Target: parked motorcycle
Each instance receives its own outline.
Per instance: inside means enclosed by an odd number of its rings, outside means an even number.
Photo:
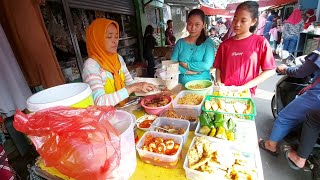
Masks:
[[[300,78],[290,77],[287,75],[282,75],[283,76],[276,84],[275,93],[271,101],[271,108],[274,119],[278,116],[278,113],[292,101],[295,99],[298,94],[302,89],[310,84],[312,80],[312,75],[304,78]],[[314,151],[310,155],[308,159],[308,165],[311,170],[313,175],[312,179],[320,179],[320,152],[318,148],[314,148]],[[301,131],[302,126],[299,126],[290,132],[290,133],[283,139],[290,144],[298,144],[299,142]],[[288,60],[283,61],[289,66],[298,66],[304,63],[307,57],[313,54],[308,54],[310,55],[301,56],[288,61]],[[314,146],[316,147],[320,145],[320,138],[318,138],[317,144]],[[283,59],[287,59],[288,57],[279,57]],[[281,75],[280,73],[278,71],[278,75]]]
[[[276,118],[279,112],[292,101],[303,88],[310,84],[310,81],[311,77],[301,78],[290,77],[287,75],[282,75],[283,76],[277,83],[276,86],[275,90],[275,94],[272,99],[271,103],[271,107],[272,113],[274,118]],[[280,58],[286,62],[286,65],[291,66],[299,66],[303,64],[305,60],[304,59],[306,56],[295,57],[291,60],[286,60],[294,55],[287,53],[284,53],[281,55],[279,54]],[[278,71],[278,75],[281,75],[280,73]]]

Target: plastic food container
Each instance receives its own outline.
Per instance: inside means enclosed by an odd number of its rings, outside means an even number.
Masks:
[[[181,156],[181,154],[183,143],[183,139],[181,136],[172,134],[149,131],[144,134],[136,146],[136,148],[141,159],[143,161],[154,165],[163,167],[168,168],[176,168],[176,167]],[[151,135],[154,137],[160,137],[165,139],[173,139],[175,143],[181,144],[176,154],[172,155],[168,155],[160,154],[143,150],[141,149],[144,144],[145,140],[145,139],[147,135]]]
[[[209,100],[213,100],[217,102],[218,100],[222,100],[227,104],[234,104],[235,102],[239,102],[246,105],[251,107],[251,112],[248,114],[231,113],[227,112],[222,112],[210,110],[205,110],[205,108],[206,107],[202,106],[202,111],[207,112],[211,112],[228,115],[233,116],[237,118],[242,119],[253,120],[256,115],[256,107],[254,101],[250,98],[239,98],[233,97],[215,96],[207,96],[204,101]]]
[[[190,118],[195,119],[195,121],[191,121],[187,120],[190,122],[190,126],[189,129],[190,131],[194,131],[196,129],[198,122],[198,110],[194,109],[175,108],[171,108],[166,110],[161,113],[160,117],[166,117],[172,119],[181,119],[183,118],[175,118],[167,117],[166,114],[167,111],[174,110],[178,116],[183,117],[181,116],[186,117],[192,117]],[[186,120],[186,119],[182,119],[184,120]]]
[[[251,98],[251,93],[249,89],[247,89],[244,91],[240,93],[234,93],[234,92],[237,88],[237,86],[212,86],[212,95],[215,96],[220,96],[233,97],[250,98]]]
[[[141,102],[142,107],[145,109],[146,113],[153,115],[155,115],[159,116],[162,112],[163,111],[169,108],[172,102],[172,98],[171,96],[167,96],[165,97],[169,99],[169,103],[167,105],[158,107],[149,107],[145,105],[145,101],[147,100],[151,100],[157,97],[158,97],[160,96],[152,95],[150,96],[148,96],[144,98]]]
[[[206,172],[202,172],[197,170],[191,169],[190,170],[189,165],[187,156],[187,154],[183,164],[183,168],[185,169],[187,179],[195,180],[204,179],[223,179],[218,177],[217,176],[216,174],[210,174]],[[213,139],[207,139],[213,144],[221,149],[228,149],[239,151],[236,147],[217,141]],[[253,162],[250,164],[253,164],[256,168],[255,158],[254,154],[240,151],[245,157],[247,157],[250,162]],[[196,137],[194,137],[190,145],[189,149],[193,147],[195,143],[196,139]],[[258,178],[253,178],[256,179]]]
[[[116,110],[115,116],[108,121],[114,126],[114,128],[120,132],[120,144],[121,158],[119,167],[112,172],[113,176],[113,177],[117,177],[125,179],[128,179],[133,174],[136,169],[136,165],[137,165],[136,161],[135,142],[134,127],[136,120],[134,116],[133,116],[129,113],[125,111],[120,110]]]
[[[185,84],[185,88],[189,90],[196,91],[202,91],[209,95],[213,94],[212,93],[212,88],[213,82],[209,80],[194,80],[192,81],[191,81]],[[197,89],[195,89],[190,86],[194,86],[195,85],[201,85],[205,88]]]
[[[255,139],[256,128],[254,122],[255,121],[250,121],[234,118],[233,119],[236,124],[235,131],[235,141],[229,141],[206,135],[198,133],[201,127],[199,122],[198,124],[195,131],[195,135],[198,136],[205,136],[209,138],[215,139],[215,141],[223,141],[227,143],[229,143],[236,146],[241,150],[242,150],[246,152],[251,152],[253,153],[256,149],[256,137]]]
[[[181,128],[185,130],[184,134],[178,135],[183,137],[183,144],[185,144],[187,140],[189,132],[189,130],[190,122],[186,120],[172,119],[173,118],[158,117],[152,124],[150,128],[151,131],[156,131],[157,128],[154,126],[162,127],[160,126],[170,125],[174,126],[176,128]]]
[[[174,99],[172,103],[173,107],[176,108],[183,108],[188,110],[191,109],[196,110],[196,114],[194,115],[199,116],[201,113],[201,107],[204,101],[206,94],[206,92],[201,91],[197,91],[183,90],[185,91],[181,91]],[[200,104],[196,105],[179,104],[178,103],[179,98],[181,98],[185,96],[186,95],[188,94],[195,94],[203,96],[203,98]]]

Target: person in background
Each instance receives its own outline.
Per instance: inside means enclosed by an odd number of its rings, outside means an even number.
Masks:
[[[205,27],[205,15],[203,11],[199,9],[193,9],[188,15],[186,28],[189,33],[189,36],[178,40],[174,48],[171,56],[171,60],[179,62],[179,69],[180,73],[179,78],[179,83],[183,84],[183,85],[190,81],[195,80],[211,80],[210,67],[211,69],[214,59],[215,50],[213,41],[209,38],[206,35],[204,27]]]
[[[221,38],[226,34],[228,30],[226,26],[220,18],[217,22],[217,29],[219,37]]]
[[[175,44],[176,38],[174,37],[174,33],[173,24],[172,20],[168,20],[167,22],[167,26],[168,26],[165,32],[165,38],[166,36],[165,44],[170,46],[174,46]]]
[[[278,38],[277,44],[280,44],[281,42],[283,29],[282,22],[281,18],[278,18],[276,22],[277,22],[277,26]]]
[[[273,10],[272,10],[270,15],[267,17],[263,33],[263,35],[268,41],[269,43],[270,41],[270,29],[272,28],[272,24],[276,17],[276,12]]]
[[[153,52],[154,49],[157,44],[156,40],[153,35],[154,29],[151,25],[148,25],[145,30],[144,36],[143,53],[144,57],[147,61],[148,63],[147,72],[149,77],[154,77],[155,69],[155,62]]]
[[[312,23],[316,21],[316,17],[313,9],[310,9],[306,11],[307,20],[305,21],[304,25],[304,29],[307,29],[311,24]]]
[[[302,78],[309,76],[313,73],[313,82],[301,91],[297,97],[287,105],[284,109],[280,111],[275,121],[269,138],[266,140],[260,138],[259,143],[259,147],[274,156],[278,155],[278,144],[288,133],[299,125],[303,123],[303,129],[300,137],[301,139],[298,151],[298,154],[290,148],[283,148],[284,152],[289,164],[294,165],[289,167],[298,166],[294,169],[298,169],[303,167],[307,157],[308,157],[319,134],[319,115],[313,114],[315,112],[319,113],[320,101],[319,102],[320,86],[320,54],[319,49],[314,51],[305,57],[305,62],[300,66],[288,67],[283,64],[277,67],[278,72],[282,74],[286,74],[291,77]]]
[[[215,28],[215,27],[211,27],[209,31],[209,36],[211,39],[219,37],[218,36],[217,32]]]
[[[232,21],[229,19],[227,19],[226,23],[225,23],[228,30],[226,34],[220,39],[223,41],[224,41],[235,35],[235,34],[232,27]]]
[[[259,35],[263,36],[264,28],[266,23],[267,11],[263,11],[260,15],[259,17],[257,30],[256,33],[258,35]]]
[[[278,35],[277,24],[278,23],[274,22],[273,21],[272,28],[269,33],[270,33],[270,45],[272,48],[274,52],[276,49],[278,39]]]
[[[249,88],[253,96],[255,93],[256,86],[274,74],[275,62],[271,48],[268,42],[264,37],[254,34],[253,33],[256,28],[258,19],[258,10],[259,6],[256,1],[245,1],[238,6],[235,12],[232,24],[235,35],[227,40],[222,42],[219,48],[215,59],[214,66],[216,69],[216,85],[237,86],[237,90],[241,92]],[[262,71],[260,74],[260,68]]]
[[[300,32],[304,31],[303,30],[303,22],[300,9],[295,9],[292,13],[288,18],[288,19],[284,21],[283,28],[282,36],[283,40],[283,50],[285,50],[292,54],[295,51],[296,47]]]
[[[158,89],[155,85],[146,82],[138,83],[134,83],[130,74],[122,57],[117,53],[117,49],[119,40],[119,27],[118,23],[112,20],[101,18],[98,19],[94,20],[86,30],[87,50],[89,57],[84,63],[83,74],[82,74],[84,82],[89,84],[92,90],[92,93],[95,105],[114,106],[118,104],[121,106],[125,104],[127,99],[132,92],[148,92]]]

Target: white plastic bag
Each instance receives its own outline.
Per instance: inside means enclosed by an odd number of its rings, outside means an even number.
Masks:
[[[278,43],[276,50],[276,54],[280,55],[281,51],[282,53],[283,48],[283,44],[281,41],[279,45]]]

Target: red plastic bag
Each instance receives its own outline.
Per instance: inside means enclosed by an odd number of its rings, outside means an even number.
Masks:
[[[114,107],[92,106],[85,109],[80,109],[69,107],[58,107],[46,109],[32,114],[26,115],[18,110],[14,118],[14,127],[18,130],[28,135],[34,144],[37,150],[44,161],[46,166],[50,167],[54,167],[59,170],[62,174],[78,179],[109,179],[112,171],[120,165],[120,136],[116,129],[109,123],[108,119],[114,115],[115,111]]]

